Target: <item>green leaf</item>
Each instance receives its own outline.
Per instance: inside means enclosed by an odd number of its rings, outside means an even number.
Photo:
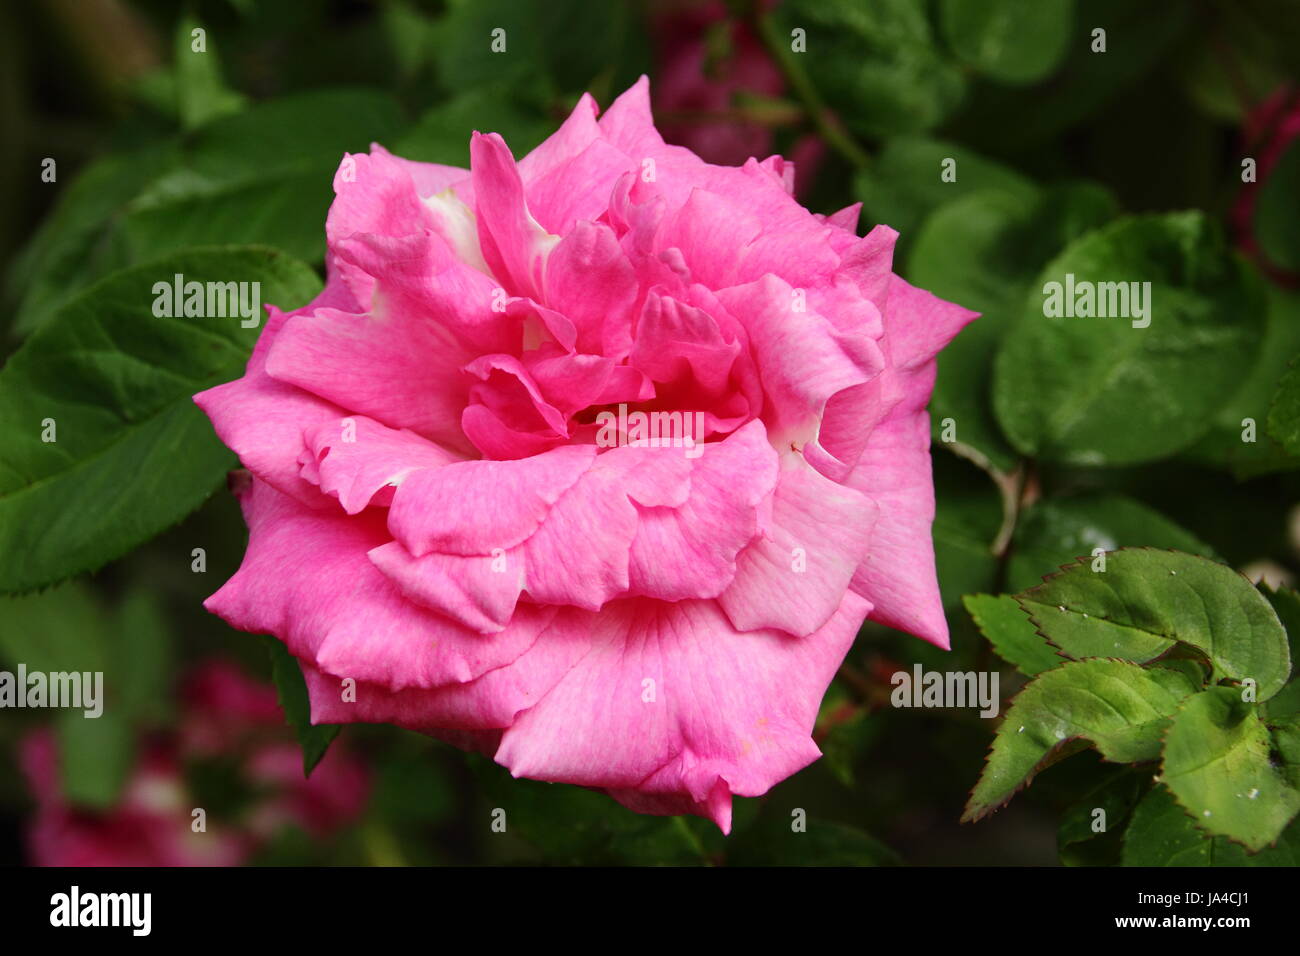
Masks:
[[[1049,74],[1060,64],[1071,36],[1074,16],[1074,0],[944,0],[940,7],[940,23],[945,38],[960,58],[978,72],[995,80],[1011,84],[1031,83]]]
[[[894,866],[900,863],[898,855],[882,843],[861,830],[842,824],[810,818],[802,821],[806,829],[799,831],[794,830],[795,817],[782,817],[774,813],[763,818],[754,826],[737,835],[728,847],[727,865],[734,866]]]
[[[160,723],[168,716],[171,693],[172,649],[165,617],[155,592],[140,587],[128,592],[113,616],[114,634],[110,636],[114,644],[111,668],[111,679],[115,694],[114,704],[121,707],[128,720]]]
[[[1166,736],[1162,766],[1162,780],[1202,829],[1233,839],[1256,851],[1275,841],[1300,808],[1300,790],[1270,763],[1271,736],[1252,705],[1243,701],[1240,689],[1216,686],[1189,698],[1179,709]]]
[[[1293,669],[1300,658],[1300,593],[1283,587],[1275,592],[1261,585],[1260,590],[1276,612],[1286,632]],[[1261,705],[1261,712],[1269,719],[1288,715],[1300,713],[1300,675],[1293,670],[1291,679],[1279,692]]]
[[[1083,557],[1090,557],[1097,548],[1107,552],[1126,547],[1149,547],[1176,550],[1217,560],[1218,556],[1210,546],[1148,506],[1119,494],[1084,494],[1075,496],[1044,499],[1019,517],[1008,567],[1007,589],[1017,591],[1036,586],[1047,576]]]
[[[995,362],[993,402],[998,421],[1014,447],[1024,454],[1076,465],[1134,464],[1167,456],[1194,442],[1209,427],[1211,416],[1232,396],[1256,359],[1265,329],[1259,287],[1239,261],[1229,255],[1220,230],[1200,212],[1124,218],[1080,238],[1045,268],[1029,295],[1022,315],[1003,341]],[[1105,295],[1108,312],[1127,312],[1129,316],[1046,316],[1050,291],[1059,286],[1062,301],[1071,275],[1076,289],[1113,290]],[[1138,289],[1148,314],[1138,319],[1132,300],[1125,309],[1118,290]]]
[[[1005,474],[1015,465],[1016,456],[995,420],[990,397],[993,377],[993,356],[1014,314],[1018,311],[1035,273],[1060,246],[1113,216],[1116,202],[1107,191],[1090,183],[1064,183],[1046,190],[1016,189],[984,189],[964,194],[936,210],[924,221],[908,254],[905,274],[911,283],[983,314],[943,350],[930,408],[933,435],[939,441],[955,440],[962,448],[956,450],[986,467]]]
[[[1300,457],[1300,363],[1298,355],[1291,363],[1279,382],[1268,415],[1267,424],[1269,435],[1280,444],[1288,455]]]
[[[0,657],[11,669],[24,662],[29,670],[46,672],[105,671],[109,656],[104,636],[105,611],[87,586],[80,582],[69,582],[38,594],[0,598]]]
[[[296,732],[303,756],[304,777],[308,777],[327,752],[330,745],[340,732],[342,726],[334,724],[315,724],[311,723],[310,702],[307,688],[298,662],[278,639],[268,636],[267,643],[272,665],[272,675],[280,704],[288,723]]]
[[[1198,829],[1194,820],[1178,803],[1166,787],[1158,786],[1149,791],[1138,804],[1124,837],[1122,860],[1123,866],[1212,866],[1219,867],[1300,866],[1300,823],[1293,823],[1284,830],[1275,847],[1253,854],[1226,838],[1210,836]]]
[[[396,154],[412,160],[437,163],[467,168],[469,163],[469,144],[473,131],[496,132],[502,136],[516,158],[521,158],[543,141],[553,130],[554,124],[538,110],[519,103],[504,90],[492,88],[472,90],[428,111],[408,130],[395,140],[391,148]]]
[[[1037,192],[1033,182],[1009,167],[955,143],[914,136],[900,136],[888,140],[869,168],[858,174],[854,184],[856,197],[863,202],[865,220],[889,225],[900,233],[900,242],[909,242],[927,215],[942,206],[970,194],[987,191],[1002,193],[1025,203],[1032,202]],[[942,177],[948,159],[954,160],[955,180],[946,183]]]
[[[156,180],[132,202],[118,237],[132,263],[167,254],[180,247],[224,243],[266,244],[312,262],[324,255],[326,214],[333,198],[332,180],[345,151],[366,152],[370,144],[391,139],[402,124],[398,106],[388,94],[358,89],[304,93],[267,102],[202,127],[186,145],[182,165]]]
[[[855,0],[787,0],[775,12],[783,40],[797,27],[806,30],[807,54],[794,54],[814,59],[816,67],[813,78],[826,103],[855,131],[870,138],[921,132],[939,125],[959,103],[966,83],[961,72],[937,45],[924,6],[909,0],[880,0],[866,5]]]
[[[185,130],[195,129],[217,118],[237,112],[243,108],[245,100],[241,95],[227,87],[222,77],[218,55],[212,44],[213,37],[193,16],[185,16],[178,22],[174,43],[177,101],[177,111]],[[202,44],[193,33],[201,30]]]
[[[965,596],[963,602],[979,630],[992,644],[999,655],[1026,675],[1031,677],[1060,665],[1066,660],[1038,633],[1030,619],[1014,597],[1007,595],[974,594]]]
[[[87,718],[81,710],[60,710],[55,722],[58,745],[61,791],[71,803],[106,809],[116,803],[132,767],[135,748],[134,738],[125,717],[108,708],[97,718]]]
[[[1266,177],[1256,186],[1246,186],[1259,189],[1253,220],[1254,232],[1262,252],[1270,264],[1291,271],[1300,271],[1300,218],[1294,214],[1300,199],[1300,141],[1293,140]]]
[[[1291,669],[1286,634],[1268,601],[1242,576],[1230,568],[1196,556],[1149,549],[1126,549],[1105,555],[1105,571],[1092,569],[1101,559],[1086,559],[1017,596],[1041,633],[1073,658],[1108,656],[1143,663],[1167,651],[1176,640],[1202,652],[1212,664],[1214,679],[1255,680],[1259,700],[1266,700],[1282,687]]]
[[[1196,457],[1219,467],[1229,467],[1239,480],[1275,471],[1300,468],[1300,457],[1288,453],[1270,433],[1269,418],[1281,378],[1286,374],[1292,358],[1300,352],[1300,295],[1271,283],[1267,283],[1266,339],[1256,362],[1236,395],[1215,414],[1212,427],[1190,451]],[[1279,426],[1284,432],[1288,424],[1279,412]]]
[[[340,89],[297,94],[261,103],[237,114],[213,120],[178,143],[162,143],[142,152],[106,159],[84,189],[78,180],[58,229],[40,236],[40,248],[29,253],[16,274],[25,295],[15,329],[24,333],[40,326],[57,309],[106,272],[170,255],[188,246],[255,244],[271,246],[313,263],[324,259],[326,215],[333,198],[332,180],[345,151],[366,152],[371,143],[394,139],[402,123],[399,107],[389,94],[362,89]]]
[[[507,771],[476,755],[470,761],[489,803],[483,818],[485,827],[498,819],[505,824],[504,834],[514,834],[542,852],[547,863],[611,865],[622,864],[661,865],[697,865],[706,861],[705,839],[687,817],[659,817],[638,814],[622,806],[605,794],[567,785],[512,778]],[[713,824],[699,821],[702,825],[717,832]]]
[[[1069,662],[1039,675],[1016,696],[997,732],[985,766],[967,804],[963,821],[979,819],[1004,804],[1042,768],[1048,759],[1068,743],[1080,739],[1090,742],[1105,759],[1116,762],[1136,762],[1156,759],[1160,752],[1160,738],[1180,702],[1197,689],[1192,680],[1180,672],[1159,667],[1146,669],[1124,661],[1097,659]]]
[[[84,285],[86,277],[105,273],[115,266],[121,250],[114,250],[108,239],[124,214],[127,205],[148,183],[176,161],[177,147],[170,142],[121,153],[112,153],[89,163],[61,192],[52,213],[48,215],[10,269],[9,283],[20,300],[12,329],[23,335],[40,325],[58,307]]]
[[[1131,768],[1124,768],[1111,775],[1079,801],[1067,808],[1058,827],[1057,836],[1058,852],[1063,864],[1069,866],[1116,865],[1120,860],[1122,840],[1129,817],[1142,794],[1144,783],[1143,774]]]
[[[186,515],[212,491],[234,460],[191,399],[194,393],[240,376],[259,330],[241,327],[241,318],[160,318],[153,315],[154,285],[181,273],[187,281],[260,282],[261,301],[289,308],[304,304],[320,287],[319,279],[303,264],[267,248],[198,249],[112,275],[58,311],[51,321],[28,339],[0,371],[0,431],[7,439],[0,453],[0,591],[23,591],[46,585],[111,561]]]

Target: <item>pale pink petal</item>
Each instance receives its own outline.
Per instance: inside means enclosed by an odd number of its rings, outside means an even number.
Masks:
[[[349,416],[333,421],[326,421],[305,430],[303,477],[318,484],[322,492],[337,498],[347,514],[357,514],[371,504],[388,504],[395,488],[406,477],[417,469],[438,467],[462,458],[410,431],[391,429],[365,416]]]
[[[277,635],[299,657],[334,675],[380,684],[389,688],[428,687],[466,681],[514,659],[534,640],[537,622],[515,621],[503,632],[488,638],[410,603],[370,561],[368,552],[388,541],[382,512],[348,516],[310,510],[257,479],[242,499],[250,540],[240,570],[204,604],[238,630]]]
[[[763,534],[740,554],[734,579],[718,601],[738,631],[772,627],[799,636],[809,635],[824,625],[835,612],[857,568],[866,557],[877,515],[877,505],[863,494],[824,478],[795,453],[782,454],[782,469],[774,494],[770,521]]]
[[[769,630],[737,633],[713,601],[666,603],[635,599],[611,605],[594,618],[593,648],[534,707],[522,713],[504,734],[496,758],[516,775],[652,795],[687,797],[724,828],[729,824],[716,790],[721,781],[735,795],[758,795],[820,755],[810,736],[822,694],[851,644],[867,605],[850,592],[837,614],[820,630],[804,639]]]

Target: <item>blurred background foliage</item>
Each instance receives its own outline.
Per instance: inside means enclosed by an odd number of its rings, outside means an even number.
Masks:
[[[573,0],[42,0],[0,8],[0,119],[5,352],[12,352],[97,278],[192,246],[256,242],[321,267],[332,174],[342,154],[377,142],[412,159],[466,165],[470,129],[498,130],[520,156],[557,125],[585,89],[603,105],[647,72],[664,134],[719,163],[778,151],[797,160],[799,198],[820,214],[862,201],[862,230],[882,221],[902,232],[894,265],[911,282],[985,313],[943,356],[934,402],[937,559],[955,647],[950,655],[875,625],[866,627],[826,698],[816,735],[826,757],[760,799],[738,801],[735,835],[727,840],[702,821],[636,816],[594,792],[511,779],[502,768],[402,730],[349,726],[341,736],[372,777],[364,812],[325,840],[288,820],[247,856],[259,863],[766,863],[1049,864],[1057,861],[1057,822],[1101,777],[1094,753],[1054,765],[1005,810],[974,826],[957,824],[993,731],[974,711],[891,709],[889,677],[898,669],[1002,669],[1004,698],[1023,680],[996,658],[960,603],[964,594],[1019,591],[1093,548],[1147,545],[1204,555],[1290,587],[1300,566],[1295,437],[1281,412],[1267,428],[1279,380],[1300,348],[1300,3],[1285,0],[789,0],[777,3],[626,3]],[[230,631],[200,604],[239,565],[244,525],[219,473],[202,476],[203,505],[129,554],[71,582],[0,604],[0,665],[108,670],[111,718],[57,722],[63,797],[88,820],[116,805],[144,747],[177,725],[182,673],[217,656],[268,682],[273,668],[264,641]],[[1041,310],[1041,277],[1062,271],[1154,281],[1174,313],[1137,356],[1117,353],[1095,325],[1063,327],[1019,322],[1027,307]],[[6,712],[0,724],[0,860],[22,862],[35,799],[18,765],[19,743],[46,715]],[[237,828],[252,799],[235,793],[222,813]],[[797,838],[788,826],[795,807],[815,822]],[[491,832],[492,808],[508,808],[509,833]],[[493,28],[507,30],[507,53],[488,52]],[[1257,181],[1243,184],[1242,159],[1258,161]],[[1116,375],[1130,386],[1085,397]],[[1068,425],[1042,416],[1058,406],[1072,409]],[[1258,440],[1242,441],[1244,418],[1258,422]],[[204,782],[191,767],[183,784],[197,795]],[[192,51],[193,29],[205,30],[205,55]],[[792,31],[803,31],[807,53],[791,52]],[[58,163],[55,182],[40,178],[47,157]],[[205,549],[206,571],[193,571],[193,548]],[[944,160],[955,159],[956,181],[941,179]]]

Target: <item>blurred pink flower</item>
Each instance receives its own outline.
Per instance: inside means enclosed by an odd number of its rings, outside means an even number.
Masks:
[[[742,117],[735,107],[737,94],[750,93],[765,97],[779,97],[786,91],[782,74],[753,30],[742,21],[730,17],[722,0],[690,0],[661,7],[653,22],[656,57],[655,112],[661,116],[660,131],[667,142],[687,147],[708,163],[740,166],[749,158],[761,159],[771,154],[774,137],[769,126]],[[804,135],[794,144],[789,155],[795,166],[795,195],[805,195],[825,154],[824,144],[816,136]],[[721,36],[724,55],[711,54],[711,41]]]
[[[26,836],[31,860],[41,866],[233,866],[244,862],[283,825],[296,825],[317,837],[325,837],[356,817],[363,810],[369,792],[369,772],[337,742],[308,778],[303,777],[301,751],[286,727],[272,687],[252,680],[225,662],[206,662],[183,682],[181,714],[177,731],[138,742],[141,750],[117,804],[105,810],[76,807],[67,801],[60,788],[57,741],[48,727],[32,732],[21,744],[20,765],[37,805]],[[206,832],[193,832],[196,798],[186,780],[186,765],[193,760],[233,758],[241,784],[254,794],[251,806],[236,820],[205,819]]]

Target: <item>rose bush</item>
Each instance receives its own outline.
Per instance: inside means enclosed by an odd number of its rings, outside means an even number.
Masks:
[[[810,736],[821,696],[866,617],[947,646],[929,529],[934,509],[926,410],[938,352],[975,314],[908,285],[890,270],[895,234],[885,226],[856,236],[857,206],[822,218],[792,199],[793,166],[777,157],[729,168],[710,165],[655,132],[644,78],[601,115],[588,95],[549,139],[518,162],[498,134],[472,135],[469,170],[402,160],[379,147],[342,161],[326,226],[328,284],[311,304],[287,313],[273,308],[243,377],[195,397],[253,477],[239,492],[251,536],[241,568],[206,604],[235,628],[278,636],[303,666],[315,723],[390,722],[488,753],[515,775],[599,788],[638,812],[700,814],[729,829],[732,795],[758,795],[820,755]],[[597,441],[601,411],[678,413],[703,423],[702,449]]]

